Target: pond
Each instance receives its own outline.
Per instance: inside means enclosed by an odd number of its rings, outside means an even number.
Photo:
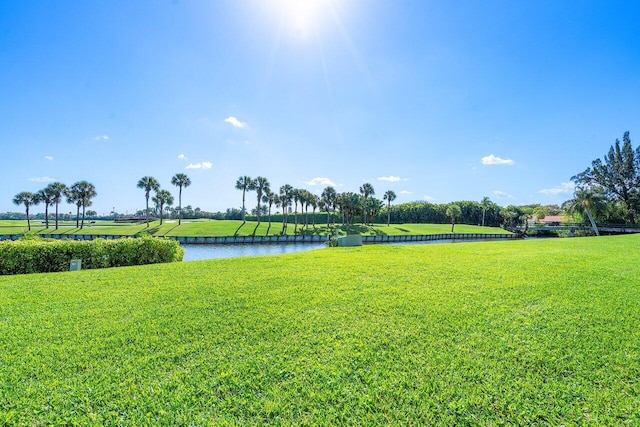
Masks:
[[[314,250],[327,247],[326,243],[262,243],[258,244],[181,244],[185,251],[183,261],[189,261],[222,258],[227,258],[253,256],[282,254]],[[440,240],[379,243],[386,245],[401,245],[434,244],[494,241],[496,239],[488,239],[484,240],[480,239],[461,240],[443,239]]]
[[[253,256],[282,254],[314,250],[328,247],[323,243],[288,243],[286,244],[230,244],[218,245],[196,244],[185,244],[181,245],[185,251],[183,260],[187,261],[211,259]]]

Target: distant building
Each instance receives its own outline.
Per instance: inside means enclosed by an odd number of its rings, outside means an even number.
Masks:
[[[565,217],[561,215],[548,215],[550,216],[546,216],[542,219],[538,220],[538,222],[543,224],[545,225],[554,226],[558,226],[562,223],[565,222]]]

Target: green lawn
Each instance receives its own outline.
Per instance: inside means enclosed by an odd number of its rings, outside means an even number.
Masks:
[[[0,277],[0,425],[93,425],[328,424],[499,425],[640,425],[640,264],[637,259],[640,236],[629,236],[434,245],[374,245],[355,248],[333,248],[280,256],[216,260],[76,272]]]
[[[272,223],[270,230],[267,222],[263,222],[256,228],[257,222],[248,222],[242,226],[242,221],[236,220],[183,220],[180,226],[176,220],[169,220],[160,225],[159,221],[152,221],[147,228],[145,224],[118,224],[111,221],[99,221],[94,224],[85,223],[85,227],[81,229],[75,228],[75,223],[66,222],[56,230],[52,221],[46,230],[39,221],[32,221],[32,233],[49,234],[93,234],[116,235],[135,235],[143,231],[158,236],[232,236],[236,234],[240,236],[259,235],[271,235],[280,234],[282,227],[281,223]],[[432,234],[449,233],[451,229],[451,224],[393,224],[389,227],[377,224],[373,226],[357,225],[339,228],[342,234],[351,233],[360,233],[364,235],[385,235]],[[292,236],[296,230],[298,234],[314,234],[325,235],[335,229],[324,224],[309,224],[308,228],[298,224],[297,231],[292,216],[286,233]],[[509,233],[503,229],[496,227],[481,227],[473,225],[455,225],[454,233]],[[22,233],[27,232],[25,221],[0,221],[0,234]]]

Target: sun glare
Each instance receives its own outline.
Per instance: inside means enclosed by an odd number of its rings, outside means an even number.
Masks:
[[[294,37],[302,39],[308,39],[314,32],[318,31],[322,21],[325,17],[327,13],[326,9],[329,7],[330,0],[275,0],[284,23],[288,30]]]

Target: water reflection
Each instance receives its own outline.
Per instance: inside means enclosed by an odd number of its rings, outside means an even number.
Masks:
[[[183,260],[187,261],[211,259],[253,256],[282,254],[289,253],[307,251],[327,247],[322,243],[288,243],[286,244],[231,244],[217,245],[195,244],[182,244],[185,251]]]

